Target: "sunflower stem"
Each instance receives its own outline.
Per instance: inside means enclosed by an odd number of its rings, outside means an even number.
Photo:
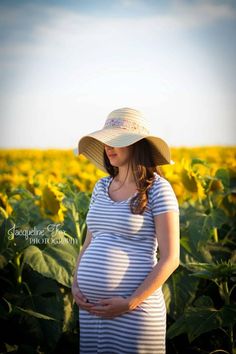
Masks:
[[[215,226],[213,229],[213,234],[214,240],[217,244],[219,240],[218,237],[218,230]]]

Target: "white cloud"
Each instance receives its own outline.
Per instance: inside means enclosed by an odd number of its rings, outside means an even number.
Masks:
[[[74,144],[78,136],[99,128],[107,114],[116,107],[129,106],[144,110],[152,120],[155,131],[175,145],[219,142],[224,120],[226,127],[222,138],[223,144],[232,138],[232,129],[227,124],[233,116],[233,99],[226,103],[228,93],[214,66],[215,59],[206,52],[195,47],[193,42],[185,36],[188,31],[220,21],[235,18],[235,11],[228,4],[224,5],[210,1],[189,2],[183,1],[174,1],[166,13],[154,12],[150,15],[131,17],[114,17],[85,14],[59,7],[46,6],[42,13],[38,7],[38,18],[34,7],[34,15],[27,25],[32,26],[30,34],[31,40],[24,41],[24,28],[19,38],[17,33],[2,48],[1,59],[6,77],[6,82],[1,81],[4,94],[1,117],[5,119],[5,129],[13,134],[6,134],[6,139],[1,141],[9,147],[17,141],[19,145],[38,146],[69,146]],[[14,14],[6,16],[5,20],[12,24],[17,23],[17,9],[14,9]],[[131,8],[137,2],[127,1],[123,5]],[[144,2],[139,1],[140,6],[145,6]]]
[[[170,10],[172,16],[181,22],[183,26],[187,27],[187,28],[204,26],[205,25],[210,25],[215,22],[227,20],[236,20],[236,9],[230,3],[224,2],[217,2],[214,0],[201,0],[192,2],[192,1],[175,0]]]
[[[46,23],[50,20],[52,25],[58,20],[65,25],[70,21],[70,28],[77,27],[78,21],[82,25],[81,30],[83,31],[87,29],[87,21],[99,19],[98,23],[105,22],[119,23],[121,19],[125,22],[134,20],[135,23],[149,22],[163,27],[176,26],[182,28],[198,27],[222,20],[232,20],[236,19],[236,8],[230,2],[210,0],[200,0],[196,1],[182,0],[174,0],[163,5],[158,2],[151,2],[144,0],[121,0],[110,3],[103,15],[98,11],[100,6],[103,5],[102,1],[95,3],[92,15],[90,9],[81,11],[79,3],[70,8],[65,5],[52,5],[48,3],[43,4],[30,2],[26,3],[20,3],[16,6],[11,6],[8,4],[0,4],[0,21],[2,29],[6,28],[9,34],[14,32],[20,36],[24,33],[24,27],[32,27],[33,30],[39,26]],[[125,8],[129,8],[128,13]],[[120,10],[124,8],[124,12]],[[116,9],[120,9],[117,13]]]

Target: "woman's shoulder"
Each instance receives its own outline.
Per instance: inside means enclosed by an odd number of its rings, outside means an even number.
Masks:
[[[94,186],[94,190],[97,191],[102,189],[105,188],[110,179],[110,176],[107,176],[103,177],[97,180]]]
[[[156,198],[158,195],[158,197],[167,198],[172,198],[176,199],[176,196],[173,188],[171,184],[165,177],[161,176],[155,172],[154,173],[154,179],[152,184],[149,190],[149,194],[152,201],[153,197]]]
[[[109,180],[109,176],[105,176],[107,177],[103,177],[97,180],[93,188],[91,196],[91,200],[90,205],[92,205],[97,197],[99,195],[103,195],[101,194],[106,193],[106,187]]]
[[[156,173],[154,173],[154,180],[151,187],[150,188],[149,192],[150,200],[152,208],[154,215],[165,212],[169,210],[172,210],[179,211],[178,201],[176,197],[175,193],[171,184],[167,179],[162,176],[161,176]]]
[[[154,179],[152,184],[150,188],[150,191],[154,191],[160,189],[164,187],[168,187],[172,188],[172,187],[169,181],[164,177],[159,175],[158,173],[154,172]]]

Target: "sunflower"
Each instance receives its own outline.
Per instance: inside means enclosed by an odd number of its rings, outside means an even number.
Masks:
[[[67,209],[65,207],[62,203],[62,199],[64,198],[64,194],[54,185],[52,183],[48,182],[43,188],[42,194],[42,198],[41,209],[43,214],[50,217],[55,222],[62,222],[64,219],[64,213]]]
[[[2,209],[2,213],[7,217],[11,214],[13,210],[9,202],[8,203],[8,198],[6,194],[2,193],[0,193],[0,208]]]
[[[191,161],[188,161],[183,159],[182,164],[182,168],[180,173],[181,181],[185,190],[186,193],[190,195],[193,200],[197,200],[200,201],[206,197],[204,187],[203,185],[204,183],[199,175],[197,171],[195,171],[191,165]]]

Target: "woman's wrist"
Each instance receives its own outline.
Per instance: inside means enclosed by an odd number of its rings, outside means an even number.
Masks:
[[[126,298],[128,307],[130,311],[134,310],[139,304],[139,303],[138,299],[135,298],[131,296],[130,296]]]

